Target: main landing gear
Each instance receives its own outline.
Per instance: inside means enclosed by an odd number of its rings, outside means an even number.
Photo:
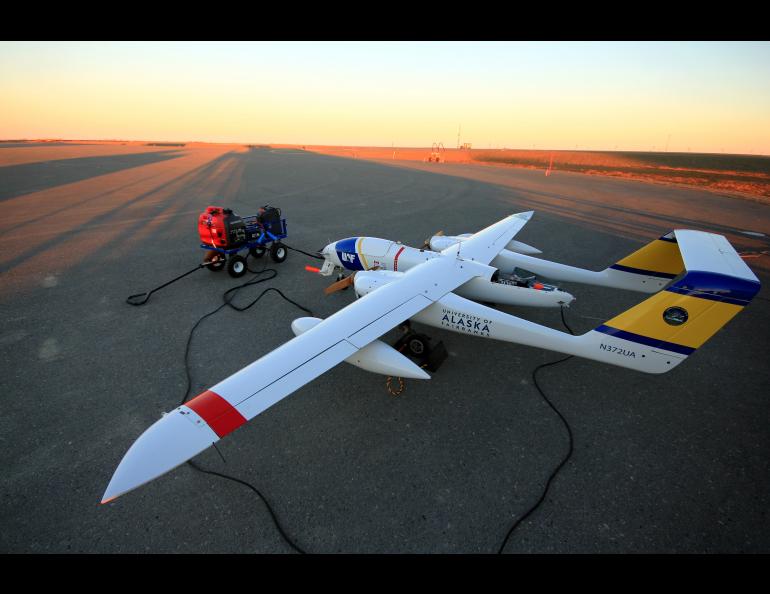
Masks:
[[[408,320],[398,327],[404,334],[392,345],[395,349],[413,359],[416,363],[432,372],[436,372],[441,365],[448,356],[447,350],[441,341],[431,345],[431,338],[424,334],[415,332],[411,327],[411,323]]]

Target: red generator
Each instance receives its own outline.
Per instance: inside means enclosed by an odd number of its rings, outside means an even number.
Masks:
[[[246,257],[237,253],[246,250],[252,257],[260,258],[269,250],[271,258],[278,263],[283,262],[288,255],[287,248],[279,241],[287,236],[285,219],[282,219],[280,209],[267,205],[259,209],[257,216],[241,217],[230,209],[217,206],[208,206],[198,219],[198,230],[201,243],[200,247],[208,251],[204,261],[212,271],[220,271],[226,266],[229,274],[234,277],[241,277],[247,272]]]
[[[231,209],[213,206],[209,206],[198,218],[198,230],[201,242],[216,247],[228,249],[238,247],[246,241],[245,224],[242,218],[234,214]]]

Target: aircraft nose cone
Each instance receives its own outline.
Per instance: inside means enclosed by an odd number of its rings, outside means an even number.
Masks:
[[[210,446],[220,438],[194,411],[182,406],[167,414],[147,429],[134,443],[126,453],[115,472],[102,498],[102,503],[108,503],[119,496],[144,484],[182,464]]]
[[[321,255],[328,260],[332,258],[335,254],[335,245],[336,244],[332,243],[325,246],[320,252]]]

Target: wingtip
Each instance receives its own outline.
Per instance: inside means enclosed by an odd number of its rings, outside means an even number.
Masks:
[[[115,481],[113,475],[113,478],[108,485],[102,497],[100,504],[103,505],[107,504],[113,501],[128,491],[120,491],[115,488]]]
[[[430,380],[431,378],[431,377],[428,373],[421,369],[422,373],[422,375],[416,379],[426,380]]]
[[[147,429],[132,445],[126,453],[115,471],[102,499],[102,504],[106,504],[127,493],[170,471],[207,448],[220,437],[203,421],[199,425],[185,416],[196,414],[187,408],[183,415],[178,409],[172,413],[166,414]]]

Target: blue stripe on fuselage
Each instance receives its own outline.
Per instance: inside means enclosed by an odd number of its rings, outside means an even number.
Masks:
[[[359,237],[354,237],[341,240],[336,243],[335,248],[338,258],[344,267],[350,270],[364,270],[360,257],[356,252],[356,243]]]

